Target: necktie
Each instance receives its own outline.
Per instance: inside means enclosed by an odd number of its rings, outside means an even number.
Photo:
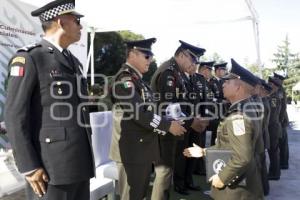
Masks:
[[[63,54],[67,60],[70,66],[72,66],[73,70],[76,71],[74,68],[75,68],[73,60],[68,50],[67,49],[63,49],[62,54],[63,52]]]

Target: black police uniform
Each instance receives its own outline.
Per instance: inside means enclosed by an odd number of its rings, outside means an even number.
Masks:
[[[89,117],[87,105],[87,83],[80,72],[81,64],[69,51],[66,57],[62,53],[56,46],[45,40],[40,41],[42,42],[19,49],[17,53],[9,62],[10,74],[8,84],[8,89],[5,113],[5,119],[9,138],[12,145],[15,157],[16,163],[20,172],[26,174],[30,173],[39,168],[44,168],[49,178],[49,182],[46,184],[47,190],[42,199],[83,199],[88,199],[90,194],[89,187],[89,179],[94,176],[94,170],[93,157],[91,145],[90,129],[86,128],[89,123]],[[31,13],[32,16],[38,16],[41,22],[49,21],[60,15],[67,14],[73,15],[78,19],[84,16],[74,11],[75,5],[73,0],[63,0],[59,1],[53,1],[36,10]],[[37,198],[29,184],[27,183],[28,199],[33,199]]]
[[[85,106],[86,99],[81,98],[82,95],[87,95],[87,86],[86,81],[82,76],[79,69],[82,65],[71,53],[70,55],[72,62],[71,64],[57,48],[46,40],[42,40],[40,43],[20,49],[8,64],[11,70],[8,85],[8,92],[5,113],[5,119],[8,133],[14,152],[16,163],[20,172],[24,173],[41,167],[45,169],[50,179],[48,187],[49,191],[50,185],[70,185],[85,181],[87,186],[78,189],[78,192],[87,193],[82,190],[89,191],[88,187],[90,178],[94,176],[92,152],[91,145],[90,130],[83,127],[78,124],[78,120],[85,124],[89,124],[87,109]],[[17,69],[24,71],[18,75],[13,71]],[[51,193],[45,195],[50,199],[55,195]]]

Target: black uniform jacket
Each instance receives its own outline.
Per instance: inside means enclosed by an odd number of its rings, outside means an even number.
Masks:
[[[86,82],[84,78],[80,77],[80,72],[79,67],[82,67],[79,61],[71,54],[72,63],[69,62],[58,49],[46,40],[42,40],[40,43],[22,48],[17,53],[9,62],[10,73],[5,111],[5,120],[10,141],[13,147],[16,163],[20,172],[24,173],[42,167],[46,170],[50,179],[50,184],[67,184],[87,180],[94,175],[92,149],[91,151],[90,131],[79,124],[79,121],[83,125],[88,123],[88,116],[87,109],[84,105],[85,100],[82,98],[87,95]]]
[[[138,71],[125,63],[115,77],[111,93],[114,104],[113,114],[114,116],[113,133],[112,142],[110,150],[110,158],[118,162],[136,164],[145,164],[157,161],[159,158],[160,154],[158,142],[158,135],[165,137],[170,126],[171,122],[156,114],[155,113],[155,103],[153,100],[151,88],[143,81]]]

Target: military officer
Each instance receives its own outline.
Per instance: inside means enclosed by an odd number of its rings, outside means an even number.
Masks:
[[[257,113],[253,111],[254,107],[253,107],[250,99],[252,91],[257,82],[256,77],[250,72],[241,66],[232,59],[231,61],[232,67],[229,74],[224,77],[225,81],[223,88],[224,95],[232,104],[225,118],[221,122],[218,128],[218,132],[216,145],[209,148],[226,149],[232,149],[232,155],[224,168],[217,174],[213,175],[210,179],[212,186],[212,197],[217,200],[230,199],[236,200],[243,199],[264,199],[263,194],[260,176],[260,172],[258,168],[259,164],[259,152],[264,150],[260,148],[259,141],[259,134],[261,127],[260,123],[257,119]],[[189,157],[192,156],[201,156],[205,155],[205,149],[196,146],[185,149],[184,154]]]
[[[270,96],[270,112],[269,127],[270,144],[269,155],[270,161],[269,172],[268,176],[269,180],[279,180],[281,175],[280,168],[280,161],[279,142],[280,138],[282,138],[281,124],[280,123],[279,116],[281,109],[281,101],[280,103],[281,98],[279,96],[278,90],[280,86],[280,83],[278,79],[274,79],[273,77],[269,77],[268,81],[272,88],[272,90]]]
[[[150,176],[152,168],[152,164],[158,160],[160,155],[160,151],[158,141],[158,134],[166,138],[168,134],[177,136],[185,133],[185,128],[181,126],[181,122],[168,120],[155,113],[156,106],[154,105],[152,91],[150,88],[142,79],[143,74],[147,72],[153,56],[151,49],[152,44],[157,40],[154,38],[144,40],[130,41],[127,42],[127,57],[126,62],[115,76],[111,95],[114,106],[113,112],[114,114],[112,142],[110,152],[111,159],[117,162],[119,178],[120,195],[122,200],[137,200],[144,199],[149,185]]]
[[[215,64],[214,63],[215,77],[217,79],[218,93],[220,95],[216,96],[216,97],[219,104],[219,119],[223,118],[226,113],[226,112],[229,107],[230,106],[228,101],[224,98],[223,90],[223,86],[224,80],[221,78],[224,77],[226,75],[227,71],[227,62],[223,62]]]
[[[215,142],[217,132],[217,128],[219,123],[219,106],[218,102],[221,97],[222,93],[222,90],[218,81],[212,74],[212,70],[215,62],[213,61],[210,61],[206,62],[200,62],[199,73],[203,75],[206,79],[207,83],[206,101],[210,104],[207,108],[207,115],[210,119],[209,125],[206,130],[211,132],[211,140],[210,142],[212,146]]]
[[[205,128],[206,124],[200,120],[193,116],[190,116],[190,111],[193,106],[189,103],[188,96],[188,91],[185,82],[184,73],[196,64],[200,56],[204,54],[206,50],[192,45],[180,40],[180,45],[176,51],[174,57],[173,57],[162,64],[157,70],[153,76],[151,82],[151,86],[154,92],[159,95],[159,104],[163,111],[168,104],[179,102],[181,109],[189,119],[184,120],[184,125],[188,130],[192,127],[195,131],[200,132]],[[176,139],[170,135],[166,137],[159,137],[161,150],[161,159],[155,167],[156,176],[153,187],[152,200],[161,199],[169,199],[169,191],[171,184],[171,180],[175,161],[174,182],[175,190],[180,193],[185,195],[189,194],[185,186],[186,168],[186,160],[181,153],[185,146],[187,146],[188,137],[186,133],[184,138]]]
[[[272,90],[272,88],[269,84],[268,85],[264,79],[261,84],[262,84],[262,87],[260,91],[260,96],[261,96],[264,108],[263,128],[264,146],[265,151],[268,151],[270,148],[270,138],[268,126],[269,126],[270,112],[270,101],[269,96]],[[261,171],[262,177],[262,182],[264,191],[264,195],[268,195],[270,189],[268,179],[266,159],[266,154],[264,153],[262,158],[262,173]]]
[[[205,102],[205,90],[206,82],[204,77],[196,72],[198,66],[196,65],[192,65],[192,66],[188,71],[186,74],[186,82],[188,93],[188,100],[194,107],[193,111],[195,116],[200,115],[204,116],[205,110],[205,105],[201,104]],[[201,190],[200,186],[195,185],[193,179],[193,173],[196,169],[196,165],[198,160],[200,159],[191,158],[186,161],[185,177],[184,179],[185,185],[186,187],[191,190],[199,191]],[[189,133],[187,140],[188,146],[192,146],[194,143],[198,145],[205,146],[205,135],[204,131],[200,133],[190,128]]]
[[[279,91],[279,95],[281,99],[281,110],[279,118],[280,118],[280,122],[282,127],[282,137],[279,142],[280,156],[280,163],[281,169],[288,169],[289,167],[289,150],[288,141],[287,128],[289,124],[288,113],[287,115],[286,104],[286,93],[284,88],[283,87],[283,81],[284,81],[286,77],[276,73],[273,74],[275,75],[273,75],[275,79],[279,80],[280,84]]]
[[[261,134],[261,138],[264,147],[262,152],[260,154],[261,168],[260,166],[261,172],[261,176],[264,194],[264,195],[268,195],[269,193],[269,185],[267,167],[266,160],[265,151],[269,149],[270,145],[270,138],[268,129],[270,114],[270,108],[268,96],[272,89],[264,80],[257,77],[258,81],[258,83],[255,87],[254,94],[252,97],[253,102],[256,104],[258,114],[262,117],[261,123],[262,125]]]
[[[53,1],[31,13],[31,15],[39,17],[46,36],[39,43],[27,46],[18,50],[9,63],[9,76],[7,98],[5,112],[5,120],[10,141],[12,145],[16,163],[20,172],[24,174],[27,181],[27,199],[36,199],[40,197],[51,200],[55,199],[66,200],[84,200],[89,199],[89,179],[94,176],[94,168],[89,129],[85,128],[89,123],[87,110],[85,106],[87,94],[87,84],[81,73],[82,66],[78,59],[67,49],[69,45],[76,42],[80,39],[82,27],[80,23],[81,14],[75,12],[74,1],[67,0]]]

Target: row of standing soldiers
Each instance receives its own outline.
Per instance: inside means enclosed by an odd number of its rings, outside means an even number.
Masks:
[[[203,160],[199,159],[186,158],[183,154],[184,149],[195,144],[203,147],[215,144],[219,124],[226,116],[227,110],[231,110],[229,102],[224,99],[223,92],[223,77],[226,73],[226,67],[227,63],[199,62],[199,57],[203,55],[205,50],[182,41],[172,58],[163,63],[156,71],[151,80],[151,89],[141,78],[143,73],[145,73],[144,62],[140,57],[144,57],[148,64],[152,55],[151,46],[155,39],[127,42],[128,53],[127,60],[115,77],[114,83],[119,83],[115,89],[114,104],[119,103],[121,109],[117,110],[118,117],[114,117],[114,131],[110,157],[121,165],[118,169],[121,180],[121,194],[123,199],[143,199],[148,183],[149,163],[153,163],[156,176],[154,181],[151,199],[169,199],[172,177],[175,191],[183,195],[189,195],[189,190],[202,190],[199,186],[195,185],[192,176],[194,172],[205,173],[205,168]],[[280,179],[280,168],[288,168],[288,152],[286,132],[280,131],[286,128],[288,121],[286,112],[285,99],[280,80],[277,74],[276,78],[270,78],[268,83],[256,77],[257,84],[250,100],[257,104],[263,102],[263,106],[257,106],[257,113],[264,112],[262,123],[254,129],[260,132],[255,134],[262,139],[249,147],[255,145],[254,154],[259,154],[260,160],[261,181],[253,187],[260,187],[262,181],[264,186],[264,193],[268,195],[268,179]],[[159,108],[164,112],[171,103],[180,104],[179,113],[181,118],[175,119],[184,121],[182,125],[187,132],[182,135],[172,133],[167,117],[168,113],[162,113],[158,110],[155,114],[155,109]],[[126,115],[133,114],[127,109],[128,103],[133,105],[138,104],[139,118],[125,120]],[[241,70],[241,80],[243,75],[251,83],[251,75],[234,61],[232,61],[237,70]],[[270,164],[268,175],[265,156],[265,150],[269,150]],[[215,76],[211,75],[213,67],[215,68]],[[134,97],[127,99],[123,98],[131,95]],[[150,141],[153,149],[149,149]],[[159,105],[154,109],[153,104]],[[158,145],[155,141],[158,136]],[[210,139],[205,137],[211,135]],[[280,159],[279,151],[282,155]]]
[[[160,137],[161,149],[171,149],[175,146],[172,156],[166,153],[165,158],[172,163],[170,159],[174,158],[173,173],[174,188],[176,192],[185,195],[189,194],[188,190],[201,190],[201,187],[195,185],[192,178],[192,173],[205,175],[205,166],[203,158],[197,159],[186,159],[182,154],[183,149],[196,144],[204,148],[205,146],[214,145],[217,134],[217,130],[219,123],[225,116],[230,104],[223,96],[222,86],[224,82],[222,78],[226,73],[226,62],[215,64],[215,61],[203,62],[199,62],[196,68],[183,71],[174,58],[172,58],[160,66],[152,79],[151,85],[154,92],[159,92],[163,98],[164,94],[176,92],[171,102],[188,102],[193,105],[202,105],[193,110],[186,106],[180,106],[189,117],[199,115],[208,119],[209,123],[205,130],[200,134],[193,129],[189,129],[189,134],[185,134],[184,138],[178,139],[173,144],[169,141],[174,141],[174,137],[170,138]],[[289,169],[288,161],[289,155],[287,135],[286,129],[289,122],[286,109],[286,95],[282,85],[284,77],[274,72],[274,77],[269,77],[268,83],[257,77],[258,82],[253,93],[253,101],[263,104],[262,110],[264,113],[263,117],[262,132],[265,150],[261,156],[261,173],[264,192],[265,196],[269,194],[269,185],[268,180],[280,180],[280,169]],[[270,162],[269,169],[267,169],[265,151],[269,153],[269,158]],[[170,99],[160,99],[161,102],[167,101],[170,102]],[[213,77],[213,67],[215,72]]]

